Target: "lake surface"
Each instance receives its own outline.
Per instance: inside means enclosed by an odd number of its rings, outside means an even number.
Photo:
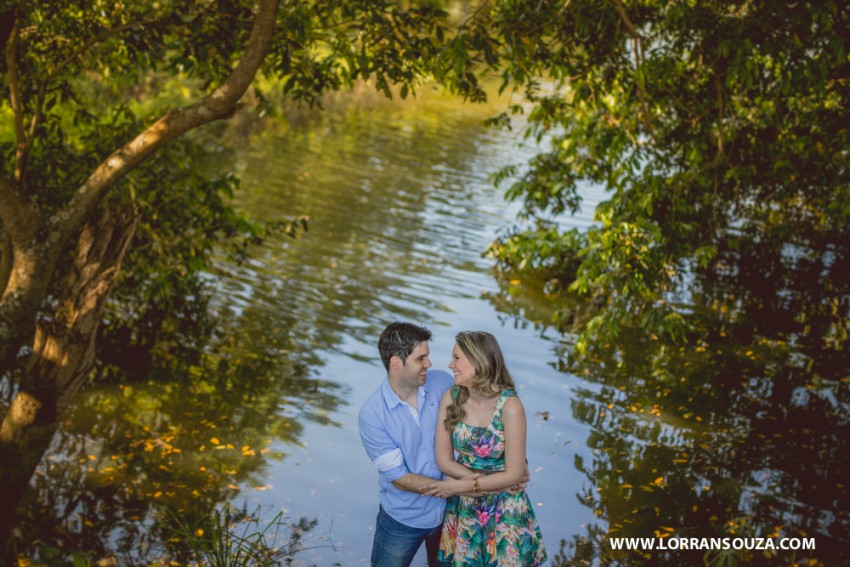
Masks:
[[[415,321],[431,328],[433,366],[447,369],[455,332],[475,328],[498,336],[528,415],[529,496],[534,505],[553,567],[609,562],[616,564],[721,564],[729,555],[674,550],[654,557],[605,549],[607,537],[730,537],[737,535],[816,538],[818,551],[732,554],[737,561],[784,565],[811,559],[826,565],[849,564],[850,497],[844,477],[850,464],[850,351],[847,347],[850,250],[845,243],[812,243],[792,254],[780,245],[724,250],[714,278],[695,278],[688,293],[696,324],[687,344],[667,344],[634,328],[618,344],[601,345],[570,373],[562,371],[565,340],[549,323],[552,299],[529,292],[521,281],[497,281],[483,252],[498,233],[515,222],[518,206],[506,203],[488,177],[503,166],[522,163],[536,151],[518,132],[484,128],[481,121],[504,108],[466,105],[426,92],[419,101],[340,105],[327,114],[295,114],[287,124],[253,128],[223,160],[244,179],[237,201],[250,215],[272,222],[308,215],[309,229],[293,238],[283,235],[269,239],[240,264],[221,258],[209,278],[218,329],[205,353],[138,380],[99,383],[86,390],[56,438],[55,448],[34,480],[27,511],[32,542],[43,558],[82,549],[91,559],[113,554],[129,566],[174,553],[181,522],[195,532],[214,509],[228,504],[266,522],[283,512],[288,522],[310,521],[294,532],[304,549],[295,556],[299,565],[367,565],[377,509],[377,475],[362,449],[355,421],[359,407],[385,376],[375,345],[382,327],[394,320]],[[588,228],[600,191],[586,187],[583,213],[558,220],[565,227]],[[162,360],[180,351],[166,341],[156,347]]]
[[[360,444],[356,420],[359,407],[386,375],[377,355],[376,340],[384,325],[395,320],[416,321],[429,327],[434,333],[431,349],[434,368],[447,369],[455,332],[477,328],[493,332],[501,342],[529,418],[528,456],[534,479],[529,489],[545,539],[554,555],[559,541],[579,532],[594,515],[574,497],[585,480],[571,464],[577,452],[589,456],[584,443],[589,431],[572,417],[569,409],[572,392],[582,381],[552,368],[559,338],[500,313],[483,294],[498,292],[499,286],[489,273],[491,261],[481,256],[498,231],[514,221],[516,207],[507,205],[487,177],[503,166],[522,161],[534,148],[522,147],[519,133],[484,128],[482,122],[494,108],[455,105],[437,97],[419,105],[389,105],[351,111],[337,120],[318,120],[263,137],[240,161],[245,188],[241,204],[254,215],[309,215],[310,231],[300,237],[269,244],[247,272],[235,269],[221,282],[223,298],[243,298],[245,306],[265,312],[267,330],[279,327],[281,318],[289,322],[285,333],[308,338],[318,359],[310,365],[310,377],[341,386],[339,407],[326,416],[334,423],[307,422],[298,443],[276,447],[288,456],[268,467],[267,491],[244,494],[251,506],[283,506],[292,513],[319,519],[309,539],[318,547],[297,556],[317,565],[367,565],[377,507],[377,476]],[[259,350],[268,339],[267,332],[255,337]],[[590,223],[590,214],[576,218],[576,225]]]

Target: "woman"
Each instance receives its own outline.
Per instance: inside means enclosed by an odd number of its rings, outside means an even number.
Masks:
[[[526,472],[526,417],[495,336],[485,332],[462,332],[457,335],[449,368],[454,372],[455,386],[442,397],[435,440],[436,461],[440,469],[448,478],[433,485],[427,494],[448,499],[440,544],[440,559],[452,562],[453,566],[539,566],[546,561],[546,553],[533,509],[525,492],[508,490],[521,482]]]

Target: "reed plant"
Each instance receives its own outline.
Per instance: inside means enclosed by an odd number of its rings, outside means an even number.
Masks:
[[[175,516],[176,525],[174,539],[179,542],[181,564],[208,567],[278,567],[291,565],[295,554],[303,548],[302,543],[303,534],[315,527],[316,521],[302,517],[298,522],[289,523],[281,511],[269,521],[262,521],[257,513],[253,515],[225,506],[216,510],[197,524],[191,525],[179,516]]]

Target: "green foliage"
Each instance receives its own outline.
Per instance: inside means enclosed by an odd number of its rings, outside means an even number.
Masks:
[[[100,1],[65,0],[19,7],[16,76],[2,76],[4,128],[0,129],[0,160],[8,174],[20,164],[18,184],[47,217],[59,212],[102,161],[171,109],[195,102],[221,83],[242,55],[256,7],[253,0],[108,3]],[[307,227],[305,218],[249,220],[229,204],[238,183],[220,140],[222,127],[183,137],[149,158],[111,189],[108,201],[133,204],[142,219],[110,303],[102,336],[109,344],[149,348],[165,333],[171,336],[161,350],[176,358],[191,355],[178,351],[183,345],[197,349],[212,332],[212,321],[207,320],[204,273],[211,268],[212,252],[222,247],[239,259],[273,230],[293,235]],[[386,95],[409,96],[434,73],[466,77],[468,84],[454,89],[474,98],[482,96],[472,74],[475,58],[461,59],[446,64],[451,22],[441,2],[346,1],[318,0],[306,3],[283,3],[278,12],[275,36],[261,72],[265,75],[252,99],[266,111],[286,100],[319,105],[324,94],[368,81]],[[69,267],[69,257],[56,270],[60,274]],[[18,154],[22,142],[27,145],[23,161]],[[20,106],[14,113],[12,101],[14,91]],[[273,98],[263,89],[280,90]]]
[[[317,521],[304,518],[290,526],[287,543],[283,543],[279,541],[287,527],[283,514],[279,513],[271,520],[260,526],[260,519],[236,512],[227,506],[222,509],[213,511],[209,517],[196,525],[188,525],[180,516],[175,516],[175,536],[178,542],[188,548],[188,556],[179,555],[190,564],[212,567],[246,567],[250,566],[269,567],[291,564],[292,558],[301,548],[301,539],[304,533],[315,527]]]
[[[576,467],[588,478],[577,496],[601,521],[587,528],[587,546],[576,539],[553,560],[555,565],[691,564],[700,560],[707,565],[766,564],[846,564],[847,520],[841,516],[849,496],[841,473],[847,468],[848,385],[848,312],[846,308],[850,284],[847,274],[850,240],[839,242],[822,241],[800,254],[778,238],[760,242],[743,233],[720,246],[705,271],[695,271],[689,285],[686,341],[674,341],[634,324],[623,324],[612,341],[586,341],[586,350],[565,369],[582,378],[570,405],[573,417],[589,428],[587,443],[593,454],[576,459]],[[674,534],[684,537],[817,537],[817,550],[738,550],[629,552],[612,550],[608,537],[660,537]],[[531,314],[521,314],[525,320],[537,321]],[[514,295],[514,307],[522,301]]]
[[[773,238],[805,248],[823,239],[835,242],[847,237],[847,198],[850,176],[845,165],[848,152],[848,92],[850,17],[838,2],[793,4],[773,3],[595,2],[498,2],[490,12],[490,24],[503,33],[505,43],[502,73],[506,85],[520,84],[534,106],[528,115],[529,135],[549,143],[549,150],[533,159],[508,191],[509,197],[523,201],[525,218],[550,218],[578,208],[581,183],[603,185],[609,198],[597,208],[596,225],[589,233],[571,289],[603,300],[606,306],[584,328],[585,339],[613,337],[627,324],[644,326],[650,332],[680,335],[688,328],[686,302],[691,273],[707,268],[723,244],[742,235],[758,240]],[[518,234],[512,232],[499,246],[516,249]],[[533,227],[524,239],[531,242],[540,232]],[[545,238],[539,245],[545,249],[553,238]]]
[[[519,272],[533,272],[539,277],[564,281],[573,281],[580,263],[579,252],[586,244],[586,236],[577,230],[561,232],[556,225],[540,221],[534,230],[512,231],[492,243],[487,251],[487,255],[495,260],[499,269],[504,273]]]

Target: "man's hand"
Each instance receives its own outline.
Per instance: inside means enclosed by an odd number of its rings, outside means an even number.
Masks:
[[[443,480],[435,482],[430,486],[426,488],[424,494],[428,496],[439,498],[448,498],[452,496],[469,493],[471,486],[470,479],[458,479],[448,478]]]
[[[505,491],[514,495],[523,492],[527,487],[530,481],[530,475],[526,474],[519,483],[513,486]]]
[[[507,492],[514,495],[524,491],[527,487],[530,481],[530,470],[526,461],[525,473],[520,482],[507,490]]]

